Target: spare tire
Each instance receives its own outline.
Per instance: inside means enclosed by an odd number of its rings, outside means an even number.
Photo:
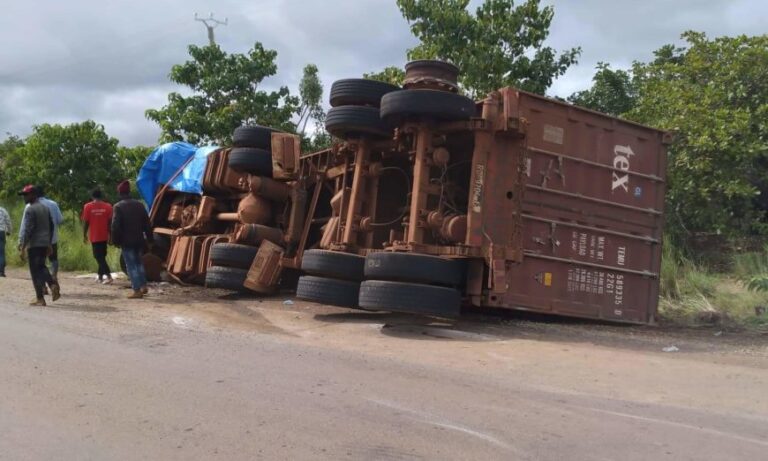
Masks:
[[[391,126],[397,125],[407,118],[412,117],[424,117],[447,121],[454,121],[467,120],[475,115],[476,105],[474,101],[462,95],[437,90],[415,89],[389,93],[382,98],[380,112],[381,118]]]
[[[213,288],[226,289],[236,291],[245,291],[244,283],[249,270],[227,267],[212,266],[207,269],[205,285],[209,288]]]
[[[408,283],[384,281],[368,280],[361,284],[359,296],[359,306],[366,309],[419,314],[442,317],[456,317],[460,314],[461,302],[461,295],[457,290],[450,288]]]
[[[335,107],[329,110],[325,122],[326,130],[333,135],[341,139],[363,135],[385,138],[390,138],[393,134],[393,130],[386,124],[381,119],[378,108],[372,107],[350,106],[344,106],[340,107]]]
[[[464,266],[460,261],[435,256],[411,253],[379,252],[367,255],[364,272],[367,279],[400,281],[455,286],[460,284],[464,275]]]
[[[356,308],[358,304],[358,298],[360,287],[359,282],[341,280],[312,276],[301,276],[298,281],[296,293],[297,298],[323,304],[346,307]]]
[[[366,79],[343,79],[334,82],[330,91],[330,103],[332,107],[336,107],[349,105],[356,106],[368,106],[379,107],[381,99],[385,94],[402,89],[400,87],[379,81]]]
[[[232,149],[229,155],[228,166],[233,170],[239,172],[243,172],[261,176],[272,177],[272,158],[271,151],[259,148],[241,147]]]
[[[271,150],[271,136],[273,132],[280,132],[272,128],[256,125],[253,126],[242,126],[234,130],[232,139],[233,139],[233,147],[247,147]]]
[[[219,266],[244,269],[250,269],[258,250],[256,247],[244,245],[228,243],[217,243],[212,246],[210,253],[210,262],[212,266]]]
[[[365,258],[359,255],[334,251],[322,250],[309,250],[304,253],[302,258],[301,269],[305,272],[312,275],[317,275],[339,279],[357,281],[363,280],[364,276],[364,270]]]

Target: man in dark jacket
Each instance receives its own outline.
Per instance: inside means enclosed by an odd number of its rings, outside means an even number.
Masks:
[[[60,290],[59,286],[52,277],[46,266],[46,258],[51,255],[54,229],[54,223],[48,207],[39,201],[39,196],[37,188],[31,185],[26,185],[20,193],[28,205],[23,215],[19,240],[19,250],[22,257],[26,251],[28,259],[30,271],[37,298],[29,304],[33,306],[46,306],[44,291],[46,284],[51,288],[53,302],[60,298]]]
[[[152,241],[152,233],[146,209],[142,203],[130,197],[130,185],[129,181],[122,181],[117,188],[121,200],[114,206],[111,230],[112,240],[115,245],[121,247],[128,274],[131,280],[133,291],[128,297],[132,299],[142,298],[147,292],[147,283],[145,271],[142,259],[142,254],[145,246]]]

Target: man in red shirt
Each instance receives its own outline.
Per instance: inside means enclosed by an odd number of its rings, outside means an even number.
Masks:
[[[103,196],[101,190],[95,189],[92,193],[92,201],[86,204],[83,209],[81,216],[84,233],[83,237],[85,242],[91,242],[94,257],[98,264],[98,279],[100,283],[109,284],[113,282],[110,269],[106,260],[107,254],[108,243],[110,239],[110,227],[113,211],[112,205],[102,200]]]

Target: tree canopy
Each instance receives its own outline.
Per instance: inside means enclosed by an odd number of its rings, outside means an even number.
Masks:
[[[554,9],[550,6],[541,7],[540,0],[526,0],[516,7],[514,0],[486,0],[471,14],[468,9],[471,0],[396,0],[401,13],[410,24],[411,31],[421,44],[408,51],[408,59],[440,59],[449,61],[461,68],[460,83],[465,92],[474,97],[482,96],[501,87],[512,86],[543,95],[555,78],[564,74],[571,65],[576,64],[581,48],[572,48],[559,55],[552,47],[544,46],[554,14]]]
[[[611,69],[609,64],[601,62],[597,66],[597,71],[592,81],[594,85],[590,88],[573,94],[567,100],[573,104],[615,116],[620,116],[634,108],[638,98],[637,88],[632,76],[631,72],[619,69],[615,70]]]
[[[397,86],[402,86],[405,79],[405,71],[401,68],[393,66],[389,66],[379,72],[364,73],[362,78],[388,83]]]
[[[33,133],[22,142],[17,138],[11,138],[10,142],[16,145],[8,152],[6,160],[12,167],[4,169],[3,188],[6,195],[11,195],[26,184],[40,184],[44,186],[48,194],[58,200],[64,208],[75,210],[90,196],[90,192],[95,186],[109,187],[126,178],[124,168],[120,163],[117,156],[118,140],[107,135],[103,127],[92,121],[86,121],[65,126],[44,124],[34,127]]]
[[[158,124],[162,130],[161,142],[184,140],[194,144],[216,143],[225,144],[230,141],[233,130],[241,125],[255,123],[294,132],[295,126],[291,120],[298,110],[299,99],[291,95],[287,87],[281,87],[276,91],[270,92],[259,90],[259,86],[265,78],[275,75],[277,71],[276,61],[277,51],[265,49],[258,41],[251,50],[244,54],[228,54],[217,45],[200,47],[189,45],[189,53],[192,59],[184,63],[172,67],[169,77],[173,82],[188,87],[192,93],[189,97],[176,92],[169,93],[167,105],[160,109],[146,110],[146,117]]]
[[[768,35],[756,36],[721,37],[711,40],[704,33],[686,32],[681,36],[688,44],[680,49],[669,44],[657,51],[655,60],[649,64],[636,63],[632,70],[637,87],[637,103],[626,115],[630,119],[675,132],[675,142],[669,149],[667,208],[669,230],[689,233],[698,232],[738,234],[768,231],[765,216],[768,204]]]

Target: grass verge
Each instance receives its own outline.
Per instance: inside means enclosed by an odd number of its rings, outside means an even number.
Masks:
[[[97,268],[96,262],[92,255],[91,244],[83,241],[82,225],[73,214],[63,210],[65,217],[65,222],[59,230],[58,256],[61,271],[83,272],[96,272]],[[23,210],[23,205],[17,204],[7,209],[12,218],[14,229],[13,234],[7,239],[6,254],[9,266],[25,266],[17,250],[18,232]],[[108,262],[112,271],[116,272],[120,270],[119,261],[119,249],[110,246],[108,256]]]
[[[715,325],[725,327],[742,327],[768,330],[768,292],[750,290],[743,281],[746,277],[768,268],[768,255],[762,254],[738,255],[734,257],[733,272],[726,274],[713,273],[684,255],[668,242],[665,242],[661,270],[661,294],[659,306],[659,318],[662,323],[684,326],[694,326]],[[766,264],[760,268],[759,261]]]

